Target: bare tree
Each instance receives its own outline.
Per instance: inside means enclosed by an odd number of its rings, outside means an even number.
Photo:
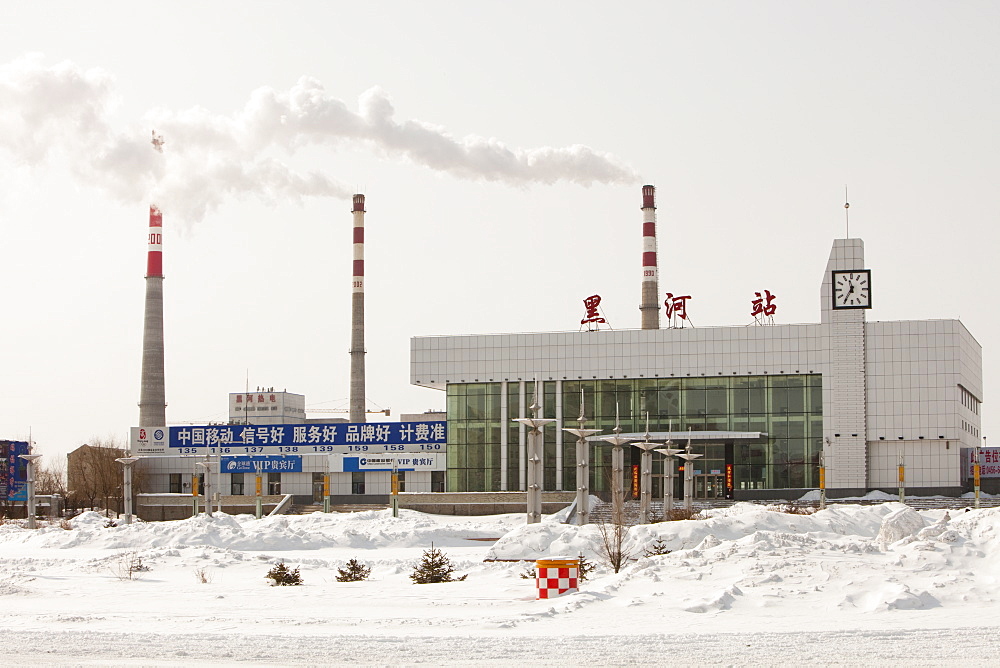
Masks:
[[[625,548],[626,539],[630,529],[624,510],[625,490],[616,489],[611,495],[619,497],[612,499],[613,510],[611,522],[601,522],[597,524],[602,540],[600,551],[600,557],[617,574],[631,557],[631,550]]]
[[[66,472],[65,465],[62,461],[57,459],[55,461],[44,463],[40,466],[36,465],[35,476],[35,488],[36,494],[47,495],[58,495],[64,497],[67,495]]]
[[[76,506],[97,507],[99,500],[105,509],[110,509],[113,503],[116,512],[120,512],[122,506],[124,481],[122,465],[115,460],[124,456],[126,451],[123,441],[115,436],[91,439],[91,444],[84,445],[70,453],[67,458],[68,495]],[[133,476],[133,493],[140,493],[145,486],[141,468],[135,468]]]

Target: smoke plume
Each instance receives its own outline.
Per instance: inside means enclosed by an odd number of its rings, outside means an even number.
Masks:
[[[282,160],[307,147],[352,144],[365,147],[389,159],[399,159],[462,179],[493,181],[515,186],[567,182],[587,186],[596,183],[635,183],[639,177],[632,168],[612,155],[579,145],[556,148],[509,148],[496,139],[473,136],[456,139],[440,127],[417,120],[397,120],[389,94],[375,87],[360,96],[356,111],[328,94],[317,80],[305,76],[285,92],[265,87],[252,92],[242,111],[226,116],[199,107],[181,111],[153,109],[131,127],[122,127],[114,118],[117,100],[113,76],[100,69],[85,70],[70,61],[47,67],[37,54],[0,66],[0,147],[22,164],[37,167],[56,154],[64,156],[75,175],[84,183],[96,185],[125,203],[154,201],[179,220],[198,221],[228,198],[252,195],[266,202],[297,201],[305,197],[350,197],[352,189],[321,171],[297,172]],[[150,129],[166,139],[163,153],[152,150]]]

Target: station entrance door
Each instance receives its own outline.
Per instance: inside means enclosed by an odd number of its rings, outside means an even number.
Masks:
[[[725,480],[723,475],[719,474],[698,474],[694,476],[694,497],[700,499],[720,499],[725,498]]]

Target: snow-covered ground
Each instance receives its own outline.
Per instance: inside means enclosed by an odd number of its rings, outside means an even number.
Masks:
[[[1000,509],[919,512],[894,502],[871,506],[840,504],[811,515],[791,515],[748,503],[709,512],[708,519],[639,526],[630,531],[625,547],[637,557],[619,575],[600,567],[575,595],[536,601],[534,580],[522,578],[527,562],[503,561],[580,554],[599,561],[599,529],[563,525],[557,516],[527,527],[521,514],[473,518],[428,515],[404,510],[397,519],[388,512],[273,517],[225,516],[105,528],[105,518],[92,512],[72,520],[70,530],[55,525],[29,531],[16,523],[0,524],[0,666],[81,665],[590,665],[1000,665]],[[417,585],[407,577],[431,543],[448,555],[465,582]],[[301,570],[303,587],[271,587],[263,575],[280,560]],[[352,557],[372,566],[368,582],[337,583],[337,569]],[[664,556],[641,557],[657,539],[672,551]],[[129,580],[127,564],[138,557],[150,568]]]

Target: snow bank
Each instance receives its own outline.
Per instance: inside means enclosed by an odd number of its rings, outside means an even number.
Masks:
[[[871,540],[877,535],[882,525],[884,516],[892,511],[892,504],[873,506],[838,505],[809,515],[786,514],[757,504],[737,503],[730,507],[702,511],[707,519],[678,521],[636,526],[629,530],[623,547],[632,554],[639,555],[659,540],[671,551],[694,548],[710,537],[718,542],[735,540],[763,531],[804,534],[852,535]],[[487,554],[487,559],[506,560],[532,560],[560,554],[580,554],[594,558],[601,553],[601,537],[597,524],[587,526],[534,524],[519,526],[501,538]]]
[[[513,524],[524,520],[517,516],[497,516],[485,522],[474,518],[464,518],[442,523],[423,513],[403,509],[399,518],[393,518],[390,510],[342,514],[316,513],[304,516],[279,515],[258,520],[249,515],[232,516],[216,512],[212,517],[202,514],[185,520],[146,523],[142,522],[106,528],[107,519],[98,513],[88,511],[71,520],[72,530],[50,527],[30,531],[7,525],[0,527],[0,540],[22,541],[39,547],[63,549],[82,548],[113,549],[200,546],[249,551],[316,550],[332,547],[371,549],[386,547],[428,547],[432,542],[439,547],[469,545],[469,540],[495,538],[508,531]]]

